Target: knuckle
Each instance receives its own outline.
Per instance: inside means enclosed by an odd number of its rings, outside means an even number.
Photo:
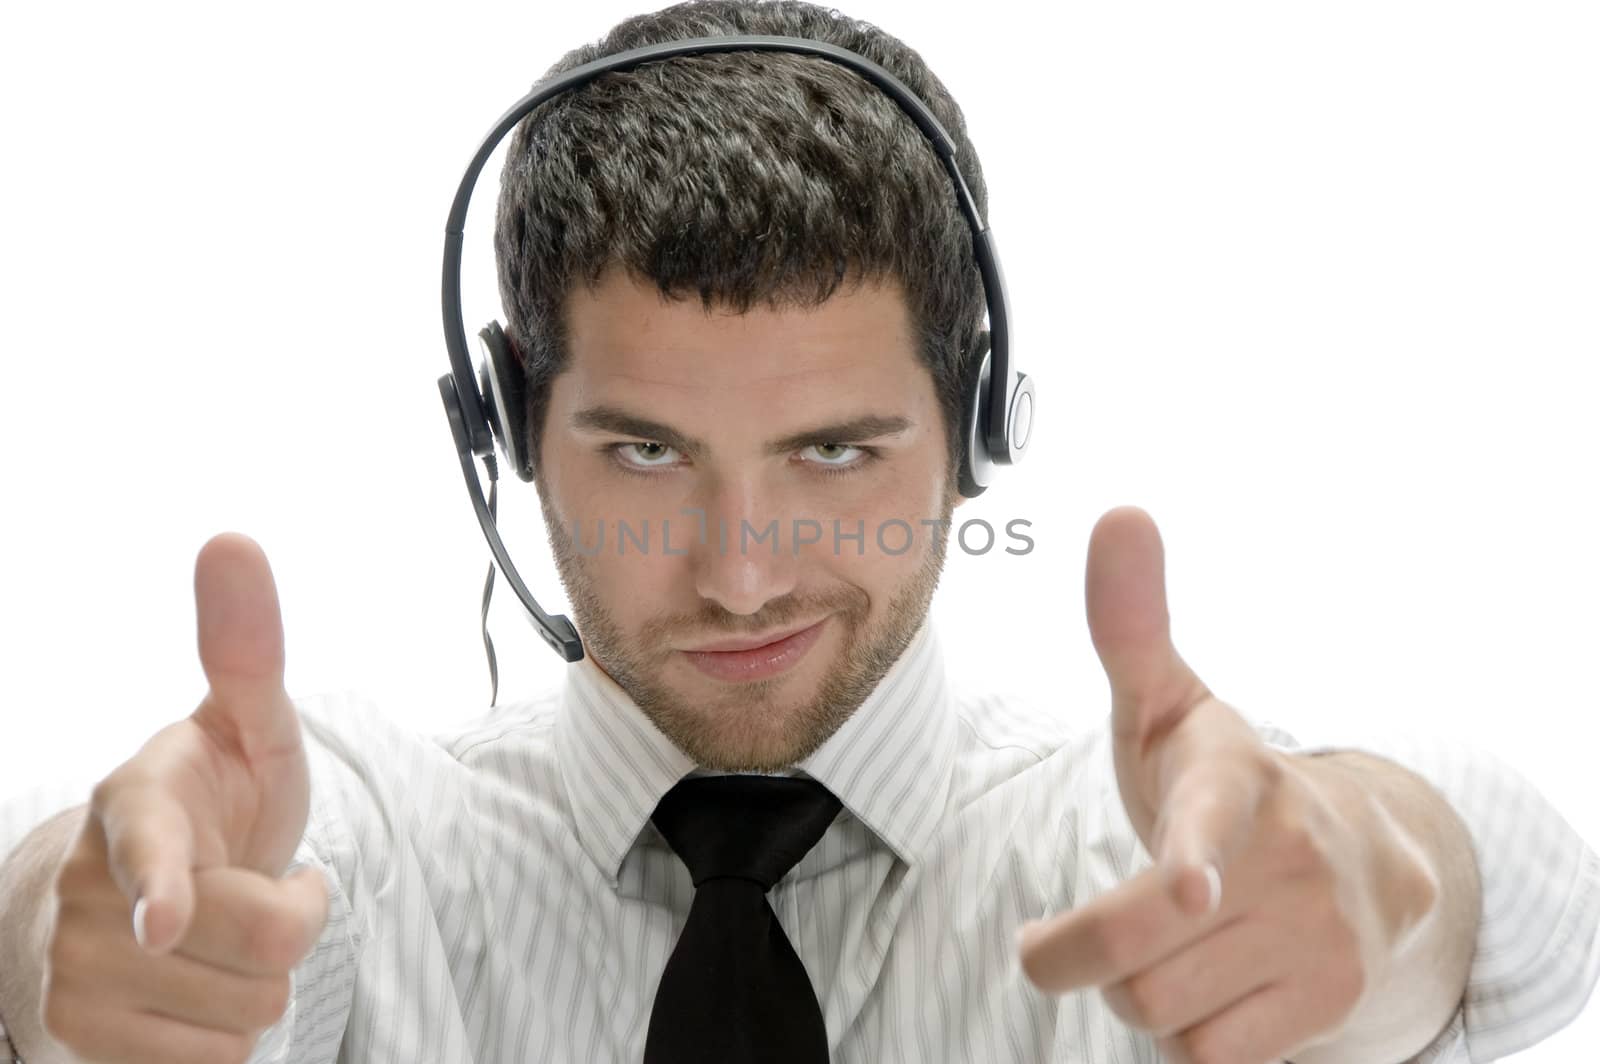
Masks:
[[[1139,1021],[1136,1008],[1131,999],[1126,981],[1106,984],[1101,989],[1102,996],[1111,1012],[1126,1023],[1135,1026],[1142,1026]]]
[[[265,978],[249,1000],[245,1018],[251,1025],[263,1028],[269,1027],[282,1018],[289,1006],[292,995],[292,985],[288,975]]]
[[[119,773],[121,769],[114,769],[111,773],[100,779],[91,788],[88,806],[92,813],[99,814],[105,809],[114,796],[120,785]]]
[[[51,922],[46,940],[47,956],[50,948],[61,935],[78,933],[80,928],[94,926],[97,922],[95,904],[79,895],[68,894],[55,896],[50,918]]]
[[[1185,1060],[1192,1064],[1236,1064],[1240,1056],[1233,1048],[1225,1044],[1223,1038],[1218,1035],[1214,1026],[1205,1026],[1190,1029],[1176,1036],[1176,1041]]]
[[[1273,749],[1264,745],[1254,745],[1250,747],[1254,757],[1254,761],[1259,773],[1259,777],[1269,789],[1276,789],[1285,783],[1289,775],[1288,763],[1284,755]]]
[[[142,773],[136,754],[135,757],[125,761],[95,783],[90,791],[88,806],[90,815],[103,821],[109,816],[115,816],[119,807],[130,793],[137,790]]]
[[[1278,850],[1286,870],[1296,878],[1322,879],[1330,874],[1332,869],[1324,843],[1314,824],[1301,815],[1281,819],[1278,835]]]
[[[1345,911],[1335,891],[1331,890],[1317,889],[1312,891],[1302,910],[1304,926],[1309,934],[1322,943],[1332,956],[1344,956],[1355,947],[1355,938]]]
[[[62,860],[56,871],[53,888],[58,899],[65,900],[70,897],[89,894],[102,888],[109,880],[105,865],[95,856],[77,848]]]
[[[1314,910],[1312,914],[1313,926],[1321,927],[1325,935],[1332,939],[1332,946],[1339,956],[1355,955],[1359,948],[1359,939],[1355,924],[1345,906],[1338,891],[1333,889],[1320,889],[1315,892]]]
[[[225,1034],[218,1037],[214,1056],[208,1056],[207,1061],[215,1060],[220,1064],[247,1064],[254,1049],[255,1039],[244,1035],[236,1034]]]
[[[280,914],[269,914],[261,917],[248,928],[245,937],[245,947],[250,958],[258,963],[275,971],[287,972],[297,964],[303,953],[300,930],[295,921]]]
[[[58,986],[46,986],[41,1002],[39,1018],[45,1035],[71,1049],[78,1041],[83,1033],[78,1025],[84,1021],[84,1010],[70,994]]]
[[[58,921],[49,941],[47,952],[47,962],[52,973],[59,977],[72,977],[94,970],[101,950],[91,934],[79,929],[78,925],[68,921]]]
[[[1406,904],[1401,915],[1403,925],[1408,928],[1423,920],[1439,906],[1442,890],[1441,878],[1428,862],[1411,854],[1406,865],[1405,888],[1401,893]]]
[[[1144,972],[1125,981],[1122,985],[1123,1004],[1129,1014],[1123,1018],[1143,1028],[1152,1029],[1160,1026],[1163,1015],[1164,998],[1154,979]]]

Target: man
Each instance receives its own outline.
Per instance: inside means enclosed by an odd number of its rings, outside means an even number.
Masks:
[[[508,152],[496,241],[511,339],[529,377],[529,442],[548,531],[587,651],[558,692],[498,711],[441,744],[402,734],[356,699],[290,699],[282,686],[282,628],[267,561],[246,538],[218,536],[196,562],[196,596],[207,699],[98,785],[89,804],[41,827],[6,865],[0,933],[28,977],[0,984],[0,1003],[30,1060],[58,1059],[43,1034],[90,1060],[649,1060],[685,1013],[661,1009],[662,986],[714,877],[695,875],[665,813],[678,784],[733,774],[815,781],[840,805],[767,894],[777,925],[810,983],[778,1009],[799,1018],[814,1009],[828,1055],[840,1060],[1059,1059],[1297,1060],[1484,1059],[1535,1040],[1582,994],[1596,933],[1595,858],[1528,789],[1487,759],[1440,749],[1415,753],[1432,777],[1465,779],[1445,795],[1398,765],[1356,752],[1307,756],[1214,698],[1169,644],[1159,537],[1139,510],[1113,510],[1093,534],[1085,589],[1092,635],[1112,689],[1112,730],[1074,738],[1049,713],[949,691],[927,613],[946,544],[937,534],[884,548],[878,529],[938,530],[953,511],[960,373],[982,310],[966,232],[926,143],[890,102],[834,66],[789,56],[728,56],[645,68],[555,101],[521,131]],[[885,63],[942,115],[981,210],[984,184],[953,103],[909,50],[874,30],[806,5],[696,4],[633,19],[559,67],[650,40],[736,31],[824,37]],[[1515,927],[1573,944],[1539,966],[1470,965],[1474,947],[1507,929],[1480,905],[1478,872],[1529,881]],[[798,540],[800,521],[868,530],[864,551]],[[702,1031],[705,1059],[765,1032],[727,1012],[728,1029]],[[1530,856],[1479,870],[1472,852],[1506,854]],[[1523,804],[1517,819],[1488,815],[1506,794]],[[656,537],[622,550],[622,527]],[[755,1041],[751,1060],[782,1048]]]

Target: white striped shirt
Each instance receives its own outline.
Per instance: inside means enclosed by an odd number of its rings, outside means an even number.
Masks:
[[[295,971],[295,995],[283,1019],[262,1036],[252,1060],[264,1064],[640,1060],[657,981],[687,916],[693,890],[687,872],[648,819],[661,795],[696,767],[653,726],[615,683],[585,657],[547,695],[494,709],[461,731],[426,738],[399,728],[352,691],[298,698],[314,779],[311,816],[294,864],[316,863],[330,882],[330,917],[316,948]],[[948,685],[931,619],[869,698],[817,752],[795,767],[838,795],[844,808],[821,840],[768,895],[774,912],[813,981],[834,1061],[1055,1061],[1160,1064],[1152,1037],[1115,1017],[1097,991],[1047,996],[1022,977],[1013,940],[1019,924],[1090,899],[1150,865],[1118,799],[1106,727],[1076,734],[1060,712],[1015,697],[959,691]],[[1407,765],[1441,790],[1468,824],[1481,860],[1485,911],[1467,992],[1453,1020],[1417,1060],[1466,1064],[1498,1058],[1536,1043],[1576,1017],[1600,973],[1600,860],[1534,787],[1495,757],[1457,743],[1411,736],[1360,747]],[[36,807],[0,823],[0,853],[49,812]],[[1259,733],[1277,748],[1299,748],[1281,729],[1258,722]]]

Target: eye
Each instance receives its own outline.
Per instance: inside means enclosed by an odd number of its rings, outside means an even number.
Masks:
[[[831,443],[812,444],[804,450],[808,452],[814,452],[821,456],[819,460],[806,459],[818,467],[825,473],[840,474],[851,472],[868,464],[877,457],[877,449],[860,446]]]
[[[636,471],[641,469],[660,468],[673,464],[670,458],[676,454],[675,449],[655,441],[635,441],[609,445],[606,449],[612,453],[623,468]],[[637,457],[657,460],[635,461]]]
[[[621,470],[636,477],[654,477],[650,469],[670,469],[678,463],[669,459],[678,451],[654,440],[633,440],[626,443],[608,443],[599,450],[611,457]],[[879,459],[878,448],[847,443],[814,443],[806,449],[822,455],[821,461],[806,459],[805,464],[826,477],[840,477],[860,471]],[[834,461],[834,456],[843,451],[843,458],[855,461]],[[641,456],[659,461],[634,461]]]

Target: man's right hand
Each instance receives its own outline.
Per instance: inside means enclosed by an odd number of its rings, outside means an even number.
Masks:
[[[55,873],[53,915],[40,998],[46,1033],[85,1062],[217,1064],[246,1061],[261,1033],[281,1017],[290,1000],[292,970],[314,945],[327,919],[326,884],[315,867],[282,877],[306,829],[310,797],[308,766],[296,710],[284,687],[284,640],[280,609],[269,563],[257,543],[238,533],[222,533],[204,544],[196,560],[195,581],[199,654],[210,688],[194,713],[158,732],[132,757],[95,785],[81,829]]]

